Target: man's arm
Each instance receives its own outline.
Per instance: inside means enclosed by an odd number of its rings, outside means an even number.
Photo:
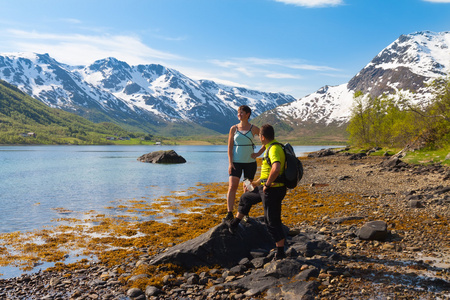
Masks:
[[[265,150],[266,149],[264,145],[263,145],[258,152],[250,154],[252,155],[250,156],[254,159],[255,159],[261,155]]]
[[[264,190],[265,190],[275,181],[279,174],[281,167],[281,163],[279,162],[274,162],[271,167],[271,170],[268,178],[264,186]]]

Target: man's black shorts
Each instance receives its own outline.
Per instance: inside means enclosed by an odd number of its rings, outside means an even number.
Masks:
[[[244,174],[244,178],[249,178],[247,179],[253,180],[257,170],[257,165],[256,160],[255,162],[249,163],[233,163],[235,168],[231,170],[231,174],[228,175],[240,178],[242,176],[242,172]]]

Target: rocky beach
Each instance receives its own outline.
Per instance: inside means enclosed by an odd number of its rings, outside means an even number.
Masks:
[[[288,192],[283,205],[283,219],[288,237],[286,259],[274,261],[265,227],[260,218],[262,208],[256,207],[250,214],[250,219],[242,223],[237,234],[232,235],[221,221],[225,211],[225,204],[215,200],[185,221],[185,227],[203,228],[188,238],[166,236],[173,241],[149,244],[137,243],[124,245],[119,249],[103,250],[110,259],[84,260],[78,264],[66,265],[15,278],[0,279],[0,299],[9,299],[242,299],[450,299],[450,168],[439,165],[409,165],[399,159],[386,157],[327,150],[314,153],[302,159],[305,173],[300,186]],[[225,183],[220,187],[222,195],[227,187]]]

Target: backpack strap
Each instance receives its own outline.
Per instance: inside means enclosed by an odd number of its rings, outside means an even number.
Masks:
[[[266,153],[265,157],[264,155],[264,160],[266,160],[266,162],[270,165],[268,166],[272,166],[272,164],[269,157],[269,152],[272,146],[275,145],[280,145],[284,151],[284,147],[283,144],[282,144],[278,142],[274,143],[273,143],[267,148]]]

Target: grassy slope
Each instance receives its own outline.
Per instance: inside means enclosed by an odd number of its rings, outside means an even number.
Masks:
[[[429,164],[440,163],[444,165],[450,166],[450,144],[439,149],[432,150],[426,149],[419,150],[412,152],[408,153],[404,159],[406,162],[416,164]]]
[[[5,144],[54,144],[65,143],[88,144],[106,143],[105,136],[127,136],[128,132],[120,127],[111,123],[102,123],[96,124],[76,115],[61,110],[48,107],[39,101],[30,97],[19,90],[15,87],[3,81],[0,81],[0,143]],[[36,133],[36,137],[21,137],[20,134],[31,132]]]

